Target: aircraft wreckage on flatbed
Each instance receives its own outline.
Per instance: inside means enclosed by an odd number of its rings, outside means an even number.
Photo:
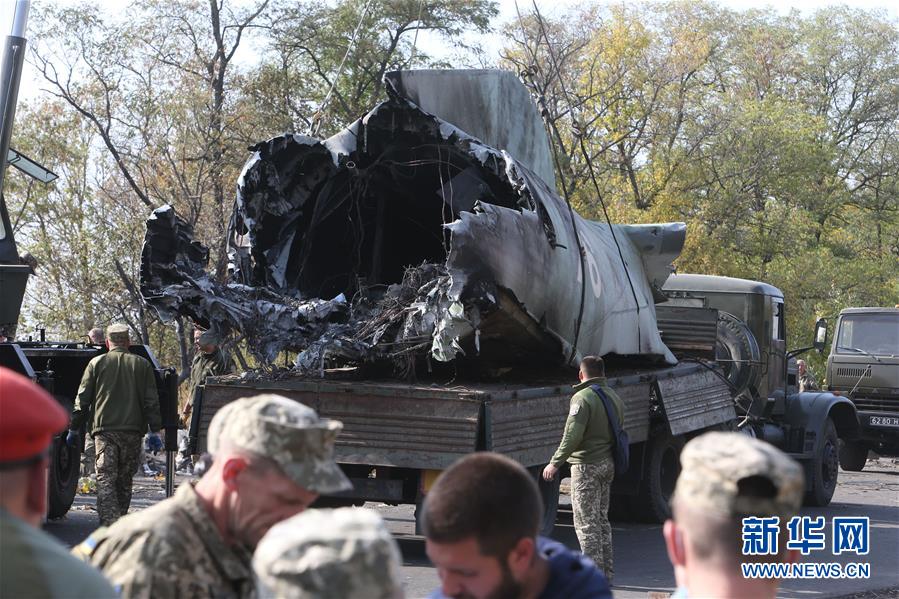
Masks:
[[[198,322],[244,336],[257,357],[270,363],[282,349],[300,352],[296,365],[304,371],[330,364],[417,360],[427,356],[443,362],[459,359],[499,366],[514,364],[575,365],[586,354],[644,355],[671,364],[675,360],[658,333],[654,304],[685,239],[683,223],[613,226],[583,219],[556,194],[548,142],[533,102],[514,74],[496,71],[416,71],[391,73],[385,79],[389,98],[343,131],[326,140],[288,133],[256,145],[239,179],[230,233],[234,273],[232,284],[217,284],[205,272],[208,252],[191,239],[192,230],[167,207],[157,210],[149,221],[143,258],[142,293],[165,319],[181,313]]]
[[[555,194],[548,141],[528,93],[512,74],[487,71],[399,72],[386,77],[389,99],[342,132],[326,140],[287,134],[256,145],[241,175],[231,229],[234,271],[232,283],[218,284],[205,271],[209,251],[193,241],[191,229],[168,208],[157,210],[149,220],[142,266],[142,294],[166,319],[181,315],[246,339],[256,356],[269,364],[284,349],[298,352],[296,368],[286,373],[209,378],[195,396],[189,439],[193,452],[204,452],[206,427],[218,408],[245,395],[275,391],[344,422],[334,453],[355,488],[330,502],[420,503],[439,471],[473,450],[497,451],[530,469],[544,498],[543,534],[553,532],[560,480],[546,481],[539,475],[560,441],[571,392],[572,367],[585,354],[613,357],[608,381],[625,402],[625,427],[631,439],[631,468],[613,485],[613,501],[622,494],[634,515],[660,521],[670,516],[669,501],[679,469],[677,457],[687,438],[707,430],[738,429],[773,443],[804,464],[808,503],[826,506],[837,484],[837,440],[857,436],[858,422],[851,402],[828,393],[797,393],[790,358],[810,348],[787,352],[783,293],[766,283],[700,275],[671,275],[671,265],[685,242],[683,223],[615,227],[583,219]],[[355,381],[334,380],[328,367],[354,365]],[[367,376],[385,363],[405,382]],[[415,366],[435,364],[429,383],[415,382]],[[818,321],[814,347],[824,348],[827,324]]]

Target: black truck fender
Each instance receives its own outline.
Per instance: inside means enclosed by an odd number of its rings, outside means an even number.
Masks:
[[[800,447],[793,446],[790,453],[800,459],[812,457],[816,451],[821,432],[827,425],[827,418],[832,420],[839,439],[848,439],[857,438],[859,431],[858,418],[854,404],[846,398],[827,392],[803,392],[789,395],[783,419],[783,423],[793,430],[803,430],[805,434]]]
[[[836,489],[839,475],[839,439],[857,435],[858,422],[855,406],[845,398],[826,392],[805,392],[791,395],[787,398],[787,404],[783,422],[790,438],[791,456],[801,461],[805,476],[805,505],[820,507],[829,505]]]

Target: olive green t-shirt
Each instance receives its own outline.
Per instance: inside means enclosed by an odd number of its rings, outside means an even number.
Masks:
[[[550,462],[557,467],[566,461],[571,464],[595,464],[612,457],[613,435],[602,400],[590,387],[595,384],[599,385],[611,402],[619,422],[623,428],[624,407],[623,403],[616,393],[609,387],[604,377],[597,377],[585,381],[575,386],[575,393],[572,397],[561,443]]]

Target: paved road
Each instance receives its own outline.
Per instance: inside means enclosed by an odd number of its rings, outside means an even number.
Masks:
[[[822,509],[807,509],[802,513],[813,516],[824,515],[828,521],[835,516],[868,516],[871,521],[871,553],[863,559],[871,564],[871,578],[867,580],[787,581],[782,586],[780,596],[791,599],[820,599],[891,588],[895,591],[865,595],[869,597],[899,597],[899,465],[892,460],[881,459],[870,462],[863,473],[840,472],[840,483],[830,507]],[[614,593],[617,599],[646,599],[648,591],[669,592],[674,591],[674,580],[661,536],[660,526],[614,522],[613,526],[616,574]],[[403,570],[408,598],[424,597],[438,585],[438,577],[425,556],[422,542],[415,540],[401,540],[404,557]],[[70,545],[77,543],[96,527],[95,497],[78,495],[74,508],[65,519],[48,523],[45,529]],[[381,504],[367,504],[381,513],[394,533],[404,537],[414,532],[411,506],[388,506]],[[163,498],[162,482],[147,478],[137,478],[133,509],[142,509]],[[578,547],[570,518],[563,505],[553,536],[571,547]],[[832,556],[818,553],[808,557],[807,561],[846,562],[863,560],[854,556]]]

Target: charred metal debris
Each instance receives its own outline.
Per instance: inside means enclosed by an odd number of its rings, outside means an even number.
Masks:
[[[166,205],[150,216],[142,258],[141,291],[146,301],[167,321],[180,315],[245,339],[257,359],[271,364],[283,350],[297,352],[295,368],[307,374],[342,365],[387,364],[402,374],[413,372],[416,364],[458,361],[498,367],[527,364],[558,365],[590,353],[644,354],[672,362],[655,326],[654,294],[667,277],[684,240],[683,224],[615,226],[624,242],[623,261],[638,289],[632,293],[608,225],[569,216],[567,206],[541,178],[503,150],[494,149],[418,106],[395,82],[388,85],[389,99],[337,135],[325,140],[289,133],[255,145],[241,175],[230,228],[231,282],[219,284],[207,274],[208,250],[194,240],[191,228]],[[577,225],[588,272],[582,273],[573,228]],[[573,333],[578,310],[584,314],[580,335]],[[504,78],[508,73],[476,71]],[[586,286],[586,302],[581,302],[581,285]]]

